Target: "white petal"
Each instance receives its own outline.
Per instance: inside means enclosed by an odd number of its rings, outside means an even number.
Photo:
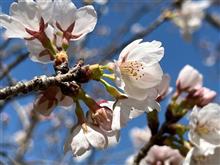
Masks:
[[[141,89],[134,86],[133,85],[133,84],[126,83],[126,85],[124,89],[125,92],[129,97],[134,98],[138,100],[143,100],[148,96],[147,91],[148,90]]]
[[[132,42],[123,49],[119,56],[118,62],[120,63],[122,61],[127,59],[123,59],[128,57],[124,57],[126,56],[135,48],[139,45],[140,41],[141,43],[143,39],[138,39]]]
[[[35,39],[36,40],[31,40],[26,42],[26,44],[30,53],[29,55],[32,61],[43,63],[49,63],[54,61],[52,60],[51,59],[51,58],[49,54],[50,53],[46,53],[44,56],[40,56],[40,53],[45,50],[45,49],[39,41]]]
[[[85,136],[82,128],[79,124],[73,131],[71,137],[72,135],[72,140],[71,145],[72,151],[74,156],[80,156],[86,152],[86,151],[90,149],[90,145]]]
[[[150,98],[146,100],[147,104],[147,112],[152,112],[154,110],[160,111],[160,104],[153,99],[150,99]]]
[[[0,14],[0,26],[2,26],[6,29],[5,36],[8,38],[21,38],[30,37],[30,35],[26,33],[24,25],[22,24],[17,20],[9,16],[4,14]]]
[[[126,125],[129,120],[129,117],[130,111],[126,109],[121,109],[121,107],[116,105],[115,109],[113,111],[112,127],[112,130],[119,130]]]
[[[158,86],[157,89],[158,89],[159,95],[166,95],[167,91],[168,93],[170,82],[170,76],[168,74],[164,74],[162,77],[162,81],[161,82]]]
[[[93,6],[84,6],[86,7],[79,8],[77,11],[76,15],[76,19],[75,26],[72,33],[74,35],[81,35],[78,39],[82,38],[84,36],[88,33],[92,31],[94,29],[97,22],[97,15],[95,9],[94,10]]]
[[[99,149],[104,149],[107,145],[107,137],[105,136],[103,131],[97,127],[89,124],[87,124],[87,131],[84,133],[88,141],[91,145],[92,146]]]
[[[122,89],[123,90],[124,90],[125,84],[123,79],[122,78],[121,72],[119,66],[118,62],[115,61],[115,72],[114,70],[115,74],[115,82],[118,88]]]
[[[140,70],[139,74],[143,76],[142,77],[137,79],[135,78],[137,77],[129,76],[130,81],[134,84],[133,85],[139,88],[143,88],[144,89],[154,87],[160,83],[162,79],[163,73],[163,72],[159,64],[157,63],[154,64],[149,66],[145,65],[143,67],[145,68],[142,70]]]
[[[163,44],[159,41],[155,41],[155,40],[151,42],[145,42],[141,43],[128,54],[127,61],[143,61],[145,64],[150,65],[154,64],[160,61],[164,55],[164,48],[160,46]]]
[[[116,105],[116,108],[118,104],[122,110],[120,111],[127,111],[127,114],[129,111],[129,118],[132,119],[144,113],[145,112],[149,112],[149,107],[151,107],[151,109],[160,109],[159,106],[159,104],[152,100],[148,98],[144,100],[138,100],[130,98],[126,98],[128,99],[119,100]]]
[[[35,31],[39,30],[40,14],[38,13],[38,9],[36,3],[32,1],[24,1],[20,2],[17,2],[19,3],[13,2],[10,7],[10,12],[11,16],[18,20],[27,28],[31,30],[35,30]]]
[[[72,2],[71,0],[55,0],[54,3],[54,10],[53,14],[54,14],[53,16],[56,21],[60,24],[63,29],[64,30],[65,30],[72,24],[73,24],[76,18],[76,11],[77,11],[76,7]]]
[[[183,163],[183,165],[193,165],[195,164],[192,164],[191,159],[192,159],[192,155],[194,151],[195,148],[191,148],[193,149],[189,149],[191,150],[188,152],[186,157]]]
[[[52,20],[52,15],[54,10],[52,9],[54,8],[53,1],[51,0],[36,0],[37,4],[38,8],[39,6],[39,11],[45,22],[52,21],[51,18]]]

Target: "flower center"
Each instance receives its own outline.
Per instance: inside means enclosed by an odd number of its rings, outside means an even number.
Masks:
[[[201,135],[202,134],[207,134],[211,131],[210,130],[206,125],[200,125],[199,127],[199,124],[196,128],[196,132]]]
[[[144,75],[145,74],[140,71],[143,71],[144,68],[142,63],[137,61],[128,61],[126,62],[121,63],[120,68],[122,75],[125,75],[133,77],[137,80],[141,79]]]

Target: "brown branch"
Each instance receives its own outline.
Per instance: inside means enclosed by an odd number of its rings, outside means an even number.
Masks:
[[[52,85],[59,85],[63,82],[72,81],[76,80],[79,76],[79,74],[83,74],[80,72],[81,70],[82,61],[80,61],[76,66],[71,69],[65,74],[58,74],[57,76],[53,76],[47,77],[44,75],[37,77],[29,81],[25,82],[19,81],[21,82],[16,83],[16,85],[7,87],[0,89],[0,100],[3,99],[7,99],[11,97],[15,96],[19,94],[25,94],[32,91],[43,90],[47,88]],[[82,76],[83,78],[83,75]]]
[[[8,67],[4,69],[2,69],[2,73],[0,75],[0,80],[4,78],[6,76],[7,76],[8,73],[15,67],[28,57],[29,53],[24,53],[26,54],[19,55],[16,59],[15,61],[8,65]]]

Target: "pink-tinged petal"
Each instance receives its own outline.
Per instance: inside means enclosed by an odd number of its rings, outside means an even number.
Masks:
[[[72,24],[73,24],[76,18],[76,11],[77,11],[76,7],[72,2],[71,0],[55,0],[54,3],[54,7],[53,16],[54,20],[56,20],[57,24],[58,22],[60,26],[61,26],[63,30],[67,30],[68,27]]]
[[[87,126],[87,130],[83,132],[85,133],[84,134],[86,138],[91,145],[92,146],[98,149],[102,149],[106,148],[106,147],[108,143],[107,138],[103,131],[97,127],[93,125],[89,124],[85,125]]]
[[[116,105],[115,109],[113,111],[112,127],[112,130],[119,130],[126,125],[129,120],[129,117],[130,111],[126,109],[121,109],[121,107]]]
[[[40,14],[38,11],[37,4],[33,1],[23,1],[16,3],[17,2],[13,2],[10,7],[10,13],[12,17],[18,20],[27,28],[35,31],[39,30]]]
[[[71,136],[72,136],[71,148],[74,156],[80,156],[86,152],[86,151],[90,150],[90,145],[84,133],[84,131],[81,126],[82,125],[78,125],[73,131]]]
[[[0,14],[0,26],[4,27],[6,29],[5,34],[6,37],[9,38],[21,38],[30,37],[30,36],[25,30],[25,26],[18,21],[18,20],[13,18],[10,16],[4,14]]]
[[[157,63],[154,64],[149,66],[148,66],[144,64],[143,66],[143,70],[139,70],[139,74],[136,76],[129,76],[131,83],[133,83],[133,85],[139,88],[145,89],[154,87],[160,83],[162,79],[163,73],[163,72],[159,64]]]
[[[95,9],[94,10],[93,6],[84,6],[86,7],[79,8],[76,13],[76,20],[74,28],[72,34],[74,36],[79,36],[74,39],[73,37],[73,40],[76,40],[81,38],[94,29],[97,22],[97,15]]]
[[[135,48],[139,45],[139,43],[143,41],[143,39],[138,39],[132,42],[123,49],[119,56],[118,62],[120,63],[121,62],[127,59],[128,54]]]
[[[155,41],[155,40],[151,42],[145,42],[141,43],[138,45],[128,54],[127,61],[142,61],[147,65],[151,65],[157,63],[161,60],[164,55],[164,48],[160,46],[163,44],[159,41]]]

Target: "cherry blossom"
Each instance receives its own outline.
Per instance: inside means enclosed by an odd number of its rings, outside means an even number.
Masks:
[[[191,38],[191,34],[197,29],[201,26],[203,18],[204,18],[204,10],[210,6],[210,2],[209,0],[205,0],[195,1],[188,0],[184,1],[180,9],[175,10],[174,15],[176,16],[173,18],[173,22],[181,29],[181,33],[183,34],[184,38],[188,40],[189,39]]]
[[[215,148],[220,146],[220,127],[219,123],[220,115],[220,106],[217,104],[213,103],[209,103],[209,104],[200,109],[199,108],[195,106],[190,116],[190,120],[189,127],[190,125],[189,137],[190,141],[200,150],[203,155],[213,154]]]
[[[66,142],[64,147],[64,151],[66,152],[71,149],[73,153],[74,156],[80,156],[87,152],[88,151],[93,147],[99,149],[103,149],[110,146],[114,145],[117,140],[118,142],[118,134],[113,132],[108,132],[104,131],[97,126],[93,124],[88,122],[83,122],[85,123],[75,125],[75,126],[73,129],[72,133],[68,138]]]
[[[40,8],[42,7],[37,4],[38,3],[31,0],[20,0],[17,2],[13,2],[10,7],[10,16],[5,14],[0,14],[0,25],[6,28],[5,36],[9,38],[28,38],[33,36],[27,32],[27,28],[34,31],[38,31],[40,26],[42,26],[42,24],[40,24],[43,18],[44,21],[48,21],[48,17],[52,13],[42,14],[49,10],[47,10],[48,5],[50,5],[49,1],[45,4],[44,8]]]
[[[66,152],[70,149],[70,145],[74,156],[80,156],[84,154],[87,151],[91,149],[91,147],[94,147],[98,149],[102,149],[106,148],[107,144],[107,139],[103,132],[97,127],[93,125],[86,123],[82,123],[84,124],[77,124],[73,129],[72,133],[68,138],[66,142],[64,147],[64,151]]]
[[[76,7],[72,2],[71,0],[65,0],[61,1],[58,0],[54,1],[54,10],[53,17],[56,27],[58,35],[61,31],[64,40],[68,41],[71,40],[77,40],[81,38],[93,30],[96,24],[97,20],[97,15],[93,7],[89,5],[87,6],[82,7],[78,9]]]
[[[203,81],[203,75],[196,70],[196,69],[189,65],[185,65],[187,66],[184,66],[180,72],[177,79],[176,83],[177,89],[178,91],[182,91],[185,90],[190,91],[194,89],[202,87]]]
[[[54,1],[50,0],[46,1],[42,0],[32,1],[34,0],[20,0],[20,1],[12,3],[10,9],[10,16],[5,14],[0,14],[0,26],[2,26],[6,29],[5,36],[9,38],[20,38],[25,39],[28,48],[30,52],[30,56],[33,61],[44,63],[53,62],[61,51],[66,51],[69,45],[69,40],[76,40],[80,39],[93,30],[96,24],[97,20],[97,16],[95,11],[92,6],[87,6],[77,9],[71,0],[65,0],[61,1],[57,0]]]
[[[161,45],[161,42],[157,41],[139,43],[143,40],[139,39],[134,41],[124,48],[120,54],[118,61],[115,61],[115,65],[116,83],[118,87],[125,91],[128,96],[135,98],[139,100],[144,100],[148,95],[148,90],[153,87],[157,86],[161,82],[163,73],[161,68],[158,62],[160,61],[164,54],[164,49]]]

